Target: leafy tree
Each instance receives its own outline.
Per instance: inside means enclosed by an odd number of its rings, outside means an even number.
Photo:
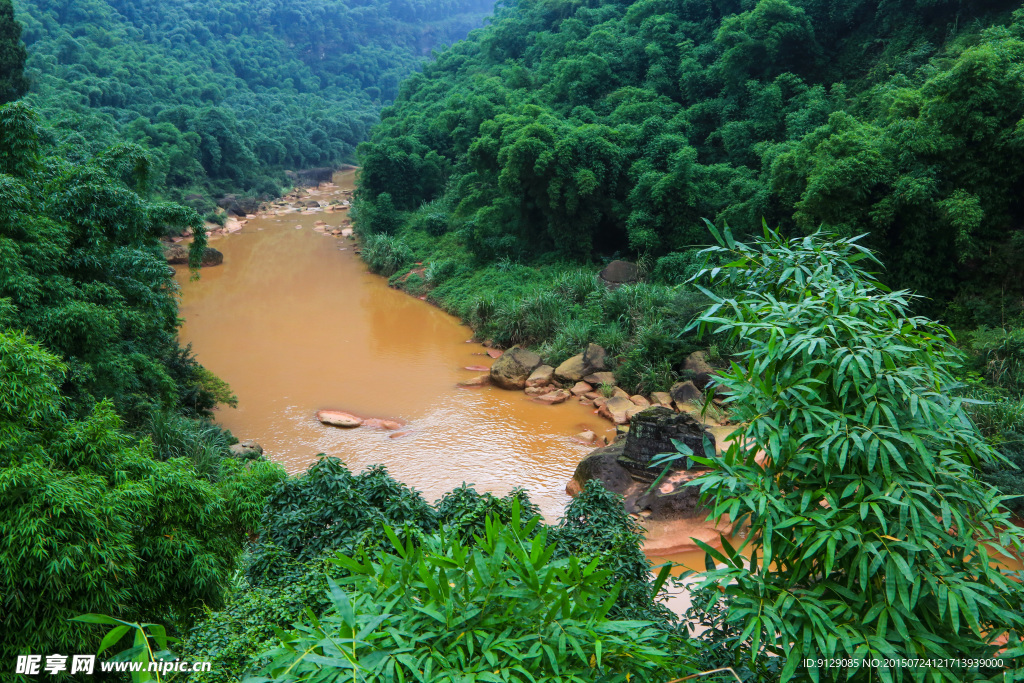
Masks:
[[[911,296],[905,291],[889,291],[859,264],[878,260],[854,238],[830,238],[820,233],[788,241],[766,227],[764,239],[753,246],[735,242],[727,230],[721,246],[709,250],[731,262],[700,274],[711,282],[728,282],[740,291],[734,298],[711,297],[717,302],[700,318],[700,326],[728,334],[745,348],[715,381],[741,423],[722,458],[696,458],[714,469],[696,481],[714,517],[727,513],[736,524],[749,524],[750,560],[723,541],[725,552],[704,548],[725,567],[705,574],[701,585],[719,584],[728,602],[726,623],[742,629],[740,640],[753,639],[752,657],[765,651],[784,659],[783,680],[793,679],[805,658],[874,659],[898,658],[945,659],[971,653],[983,659],[1001,650],[1001,637],[1010,636],[1007,661],[1023,656],[1024,600],[1019,574],[992,565],[995,553],[1019,553],[1024,547],[1024,535],[1000,506],[1000,496],[977,480],[974,467],[1002,459],[981,437],[954,391],[953,371],[960,362],[946,329],[927,319],[908,315]],[[843,674],[853,680],[968,680],[974,675],[957,663],[941,662],[932,665],[853,668]],[[837,673],[812,664],[805,674],[814,679],[833,679]]]
[[[27,55],[25,47],[20,40],[22,29],[21,25],[15,20],[13,6],[11,0],[0,0],[0,105],[20,98],[28,89],[29,83],[24,74],[24,67]]]
[[[271,663],[265,653],[278,644],[277,635],[305,614],[314,616],[314,623],[335,623],[329,581],[345,584],[354,603],[384,607],[397,596],[403,581],[410,600],[387,606],[397,631],[418,630],[416,649],[440,638],[455,651],[467,647],[474,666],[493,663],[475,641],[470,646],[457,629],[441,635],[437,620],[420,621],[411,605],[432,594],[419,595],[422,578],[410,577],[422,559],[466,551],[466,561],[488,555],[491,575],[505,591],[504,575],[515,589],[517,568],[527,571],[517,546],[542,548],[526,564],[569,592],[544,589],[528,609],[559,611],[562,599],[574,592],[614,620],[635,620],[622,647],[666,647],[686,653],[688,646],[674,615],[657,601],[668,571],[654,579],[641,548],[642,536],[617,497],[594,481],[572,502],[561,524],[548,526],[537,521],[538,510],[521,489],[499,498],[464,484],[430,506],[414,491],[390,478],[381,465],[354,476],[338,459],[323,457],[301,476],[281,483],[268,500],[258,542],[251,546],[243,578],[235,585],[224,609],[208,613],[182,642],[182,656],[197,659],[215,656],[221,665],[216,671],[189,677],[196,683],[237,680]],[[476,583],[468,566],[472,605],[484,601],[482,613],[473,614],[471,605],[456,611],[486,634],[483,650],[498,646],[501,628],[514,625],[524,640],[507,644],[518,649],[537,636],[536,626],[514,603],[487,597],[487,585]],[[550,643],[569,670],[593,668],[594,663],[571,663],[573,648],[559,649],[557,635]],[[378,654],[406,662],[405,650],[379,642]],[[494,555],[493,533],[507,527],[506,550]],[[570,607],[565,625],[572,629],[581,613]],[[541,663],[530,653],[531,667],[549,667],[547,654]],[[592,583],[586,578],[597,573],[615,579]],[[654,665],[656,661],[636,662],[640,670]],[[580,642],[592,643],[590,634]],[[516,538],[515,550],[507,541]]]
[[[545,529],[536,534],[540,519],[522,520],[516,505],[509,524],[487,517],[485,532],[470,545],[451,535],[427,537],[421,545],[404,544],[390,528],[384,528],[393,544],[392,551],[349,558],[339,554],[333,561],[351,573],[339,583],[329,579],[331,606],[323,616],[283,634],[281,648],[268,653],[267,677],[249,677],[247,681],[296,680],[346,680],[356,675],[368,681],[419,678],[434,681],[458,681],[472,675],[479,680],[588,681],[661,681],[695,672],[684,642],[648,621],[615,621],[608,617],[618,589],[608,587],[615,574],[600,567],[599,557],[586,564],[574,557],[555,559],[556,546],[548,543]]]
[[[301,0],[294,2],[216,0],[197,7],[183,0],[142,4],[123,0],[79,0],[70,8],[41,0],[23,0],[17,3],[28,46],[28,69],[35,81],[29,99],[53,122],[54,136],[72,153],[90,153],[127,139],[148,149],[153,162],[152,191],[178,202],[189,196],[248,191],[258,193],[284,182],[283,169],[316,167],[349,162],[383,106],[397,95],[399,80],[417,70],[432,48],[462,38],[492,9],[489,0],[386,2],[382,0]]]
[[[0,331],[0,596],[0,656],[11,662],[16,654],[47,652],[88,652],[94,649],[93,633],[67,621],[78,614],[97,612],[129,619],[187,623],[201,605],[218,606],[243,540],[258,524],[264,496],[283,475],[279,467],[263,462],[246,467],[235,461],[224,461],[217,485],[204,480],[186,459],[155,460],[151,441],[131,438],[108,400],[98,403],[80,420],[66,412],[60,389],[68,369],[57,357],[19,331]]]
[[[154,409],[186,410],[197,416],[208,412],[215,404],[207,375],[177,341],[177,308],[174,283],[157,239],[170,226],[180,229],[191,227],[197,235],[191,251],[195,264],[206,242],[200,218],[193,210],[171,204],[146,202],[133,190],[144,186],[149,176],[145,156],[138,147],[123,144],[77,163],[67,160],[45,143],[46,131],[35,112],[20,102],[0,107],[0,227],[0,251],[5,265],[0,274],[0,297],[9,297],[14,308],[7,326],[28,331],[69,365],[62,392],[71,399],[68,407],[85,416],[98,401],[108,398],[133,427],[143,424]]]

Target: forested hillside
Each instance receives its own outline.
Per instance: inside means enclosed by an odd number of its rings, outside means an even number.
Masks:
[[[353,161],[355,145],[364,139],[382,104],[394,99],[400,79],[415,70],[432,48],[456,41],[481,24],[493,5],[489,0],[448,0],[443,2],[363,0],[234,1],[136,0],[16,0],[15,5],[29,55],[26,72],[33,85],[28,100],[53,124],[54,134],[63,154],[81,158],[122,140],[139,143],[149,148],[152,160],[151,186],[171,199],[229,191],[275,193],[283,170]]]
[[[502,259],[533,264],[554,259],[587,264],[619,253],[674,278],[692,272],[691,248],[710,241],[701,219],[730,224],[737,236],[760,231],[762,218],[794,235],[824,227],[848,236],[865,232],[887,266],[886,282],[932,297],[917,306],[962,328],[1002,321],[1020,309],[1024,206],[1024,16],[1018,2],[751,0],[642,0],[638,2],[526,0],[500,9],[495,23],[456,46],[407,82],[365,149],[360,212],[364,232],[399,232],[418,260],[452,259],[474,270]],[[424,244],[427,231],[444,243],[444,249]]]

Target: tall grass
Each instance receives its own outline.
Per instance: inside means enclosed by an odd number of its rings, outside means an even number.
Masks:
[[[367,237],[363,244],[362,257],[372,271],[387,277],[397,273],[414,260],[413,252],[400,237],[387,234],[374,234]]]
[[[164,411],[153,412],[149,422],[148,430],[153,443],[155,456],[161,460],[176,458],[184,458],[191,461],[199,473],[211,481],[217,479],[222,459],[227,456],[231,440],[229,433],[205,420],[187,417]]]

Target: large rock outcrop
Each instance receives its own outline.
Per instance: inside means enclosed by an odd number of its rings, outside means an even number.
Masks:
[[[699,488],[685,485],[707,471],[706,467],[697,465],[685,470],[679,460],[653,491],[647,492],[651,485],[663,470],[663,466],[650,467],[650,462],[657,454],[676,451],[673,439],[683,442],[697,454],[704,454],[705,438],[713,449],[716,437],[704,425],[686,414],[678,414],[664,407],[653,407],[641,411],[632,417],[628,434],[609,445],[595,450],[580,462],[567,488],[569,495],[576,495],[590,479],[597,479],[608,489],[623,496],[627,512],[637,514],[652,521],[705,519],[708,513],[699,504]]]
[[[296,185],[305,187],[316,186],[324,182],[329,182],[333,179],[334,167],[317,167],[315,168],[305,169],[298,171],[286,171],[285,176]]]
[[[540,355],[519,346],[514,346],[507,350],[495,361],[490,370],[491,381],[497,386],[506,389],[525,389],[527,380],[531,374],[541,363]]]
[[[221,208],[225,209],[228,213],[244,218],[247,214],[254,214],[259,209],[260,203],[259,199],[252,197],[245,197],[232,194],[228,194],[217,201],[217,205]]]

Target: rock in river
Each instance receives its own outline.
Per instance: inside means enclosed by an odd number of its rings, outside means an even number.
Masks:
[[[189,246],[182,244],[173,244],[164,246],[164,255],[168,263],[174,265],[187,265],[189,261]],[[211,247],[205,247],[201,262],[201,267],[206,267],[220,265],[223,261],[223,253],[216,249]]]
[[[540,355],[519,346],[514,346],[502,354],[491,367],[490,374],[492,382],[499,387],[507,389],[521,389],[525,388],[527,380],[535,368],[539,366],[541,362]]]
[[[353,415],[341,411],[331,410],[321,410],[317,412],[316,417],[321,423],[333,426],[350,428],[351,427],[357,427],[363,424],[363,420]]]
[[[252,440],[246,440],[229,447],[230,455],[235,458],[244,460],[253,459],[259,459],[263,453],[263,448],[256,442]]]

